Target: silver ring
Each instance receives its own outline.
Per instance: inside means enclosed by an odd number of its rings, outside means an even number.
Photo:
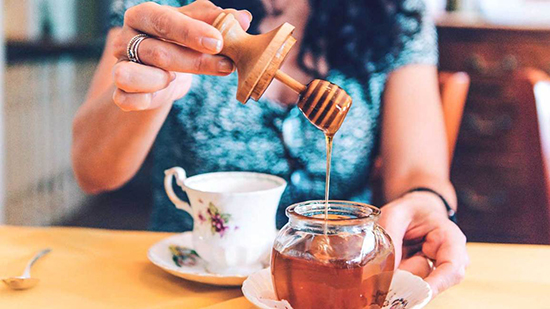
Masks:
[[[426,257],[428,265],[432,271],[435,269],[435,265],[434,260],[430,259],[431,258]]]
[[[138,55],[138,50],[139,46],[142,42],[144,40],[150,37],[146,34],[138,34],[132,38],[128,44],[127,49],[127,55],[128,59],[132,62],[141,64],[142,63]]]

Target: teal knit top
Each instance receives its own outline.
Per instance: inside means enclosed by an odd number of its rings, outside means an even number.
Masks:
[[[194,75],[191,89],[185,97],[175,102],[152,147],[153,165],[153,209],[150,228],[157,231],[182,232],[193,228],[192,217],[173,206],[163,189],[164,170],[176,166],[184,167],[188,176],[217,171],[252,171],[277,175],[287,180],[288,186],[282,198],[277,216],[277,226],[282,226],[286,221],[284,209],[293,203],[307,200],[324,198],[326,153],[324,135],[305,118],[296,106],[286,107],[266,99],[251,101],[244,105],[236,101],[237,77],[235,73],[226,77]],[[379,141],[382,98],[388,75],[394,70],[409,64],[427,64],[436,65],[438,56],[435,27],[427,18],[423,18],[422,29],[413,36],[403,37],[403,48],[386,71],[371,74],[367,80],[359,80],[346,76],[337,70],[330,71],[326,79],[340,86],[352,96],[353,104],[341,128],[334,138],[330,198],[370,203],[369,177]],[[112,9],[112,27],[122,26],[124,13],[128,8],[146,1],[140,0],[115,0]],[[187,0],[155,0],[161,5],[184,6]],[[405,0],[408,7],[426,10],[422,0]],[[402,15],[398,21],[405,27],[414,27],[412,20]]]

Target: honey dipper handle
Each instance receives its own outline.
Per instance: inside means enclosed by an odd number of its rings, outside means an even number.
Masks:
[[[278,70],[275,74],[275,78],[291,88],[292,89],[299,94],[300,94],[305,91],[307,87],[294,79],[285,73],[280,70]]]

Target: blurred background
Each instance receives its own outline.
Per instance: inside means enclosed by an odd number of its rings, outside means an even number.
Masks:
[[[550,78],[550,0],[426,0],[432,18],[437,25],[440,49],[440,71],[445,72],[465,72],[470,80],[469,89],[457,128],[458,132],[452,167],[452,180],[456,187],[459,200],[459,222],[470,241],[529,243],[550,243]],[[118,191],[96,196],[87,196],[78,188],[72,173],[70,161],[71,128],[72,118],[84,98],[102,49],[108,26],[110,0],[4,0],[0,8],[0,139],[3,145],[0,151],[0,200],[0,223],[15,225],[63,225],[123,229],[146,229],[151,200],[147,162],[134,180]]]
[[[109,11],[111,0],[84,1],[80,0],[3,0],[3,33],[5,37],[4,104],[2,108],[4,136],[4,182],[3,189],[5,193],[3,214],[5,223],[17,225],[72,225],[126,229],[143,229],[147,226],[149,206],[149,186],[138,181],[149,178],[140,176],[119,191],[99,196],[86,196],[77,186],[71,168],[70,154],[72,117],[84,99],[97,62],[101,55],[109,23]]]

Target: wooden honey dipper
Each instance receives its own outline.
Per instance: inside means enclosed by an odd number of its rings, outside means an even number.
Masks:
[[[295,27],[287,23],[267,33],[259,35],[251,35],[245,32],[232,14],[222,13],[216,18],[213,24],[221,33],[224,39],[224,46],[220,54],[229,57],[236,65],[239,79],[236,99],[245,104],[251,98],[258,101],[274,78],[282,82],[300,95],[298,106],[308,120],[327,135],[334,135],[340,127],[348,112],[352,102],[351,97],[340,87],[327,81],[317,79],[310,82],[307,86],[302,84],[280,70],[282,63],[297,40],[291,35]]]

